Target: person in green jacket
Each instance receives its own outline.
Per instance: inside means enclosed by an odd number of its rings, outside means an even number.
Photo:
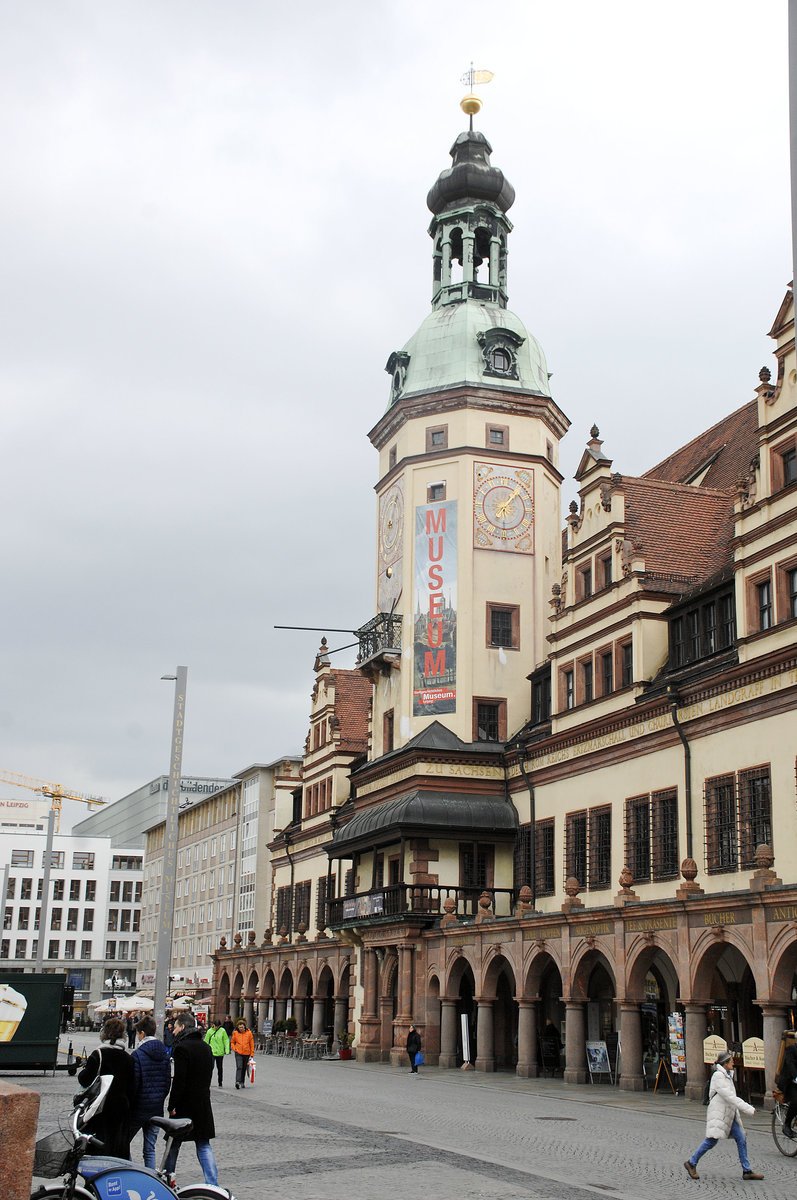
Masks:
[[[226,1031],[220,1023],[211,1021],[205,1035],[204,1040],[211,1048],[218,1075],[218,1086],[223,1087],[223,1064],[224,1056],[230,1053],[230,1042]]]

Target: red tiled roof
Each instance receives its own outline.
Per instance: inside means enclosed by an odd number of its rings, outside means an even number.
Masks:
[[[710,465],[699,486],[718,489],[734,487],[739,477],[745,474],[758,449],[757,401],[753,400],[729,415],[643,474],[642,479],[689,483],[709,462]]]
[[[721,490],[660,481],[644,476],[640,478],[622,476],[618,486],[625,496],[625,535],[644,558],[646,574],[657,577],[646,581],[646,586],[661,586],[663,590],[681,592],[690,584],[707,580],[730,564],[735,489]]]
[[[368,716],[372,693],[372,683],[358,670],[333,669],[331,673],[335,690],[335,713],[339,721],[340,741],[341,749],[353,752],[366,752],[367,745]]]

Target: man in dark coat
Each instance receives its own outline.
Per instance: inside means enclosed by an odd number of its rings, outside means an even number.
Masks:
[[[152,1116],[162,1116],[164,1102],[169,1092],[171,1083],[170,1055],[164,1044],[155,1037],[156,1025],[153,1017],[144,1014],[137,1023],[138,1046],[131,1056],[134,1072],[134,1090],[131,1098],[130,1139],[143,1127],[143,1158],[145,1166],[155,1170],[155,1145],[159,1129],[150,1123]]]
[[[406,1047],[411,1066],[411,1073],[418,1074],[418,1066],[416,1062],[416,1056],[421,1050],[421,1038],[413,1023],[410,1027],[407,1038]]]
[[[197,1158],[202,1169],[205,1183],[214,1185],[218,1183],[216,1162],[210,1142],[216,1135],[210,1096],[210,1087],[213,1071],[213,1055],[209,1046],[204,1042],[202,1029],[198,1027],[194,1014],[180,1012],[174,1019],[175,1040],[171,1055],[174,1065],[174,1074],[167,1107],[170,1117],[191,1118],[193,1129],[189,1139],[195,1142]],[[165,1169],[169,1176],[173,1176],[181,1143],[174,1141],[168,1155]]]

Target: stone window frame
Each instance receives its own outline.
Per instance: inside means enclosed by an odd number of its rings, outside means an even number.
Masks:
[[[775,624],[775,590],[773,586],[771,565],[763,569],[748,577],[746,584],[747,629],[750,635],[770,632]],[[768,603],[767,608],[769,615],[768,624],[763,624],[762,588],[768,586]]]
[[[796,469],[793,465],[797,460],[797,436],[793,433],[790,437],[771,448],[770,457],[772,492],[776,493],[793,486],[797,483],[797,477],[787,480],[787,462],[792,471]]]
[[[509,450],[509,426],[492,423],[485,424],[485,447],[488,449],[493,449],[499,448],[505,450]],[[492,434],[501,434],[500,441],[493,440]]]
[[[446,481],[438,481],[427,484],[427,503],[436,503],[444,501],[447,495],[447,486]],[[440,489],[441,495],[433,494],[436,489]]]
[[[427,427],[425,431],[425,438],[426,452],[429,453],[439,452],[448,449],[449,442],[448,431],[448,424],[441,424]]]
[[[520,649],[519,624],[519,605],[506,604],[486,601],[485,645],[489,650],[497,648],[516,651]],[[510,644],[493,641],[493,614],[499,612],[510,614]]]
[[[472,742],[484,741],[490,744],[499,745],[507,740],[507,705],[506,698],[486,696],[474,696],[472,703]],[[497,739],[480,739],[479,734],[478,714],[480,705],[484,706],[488,705],[494,706],[498,733]]]
[[[797,575],[793,581],[789,578],[797,572],[797,555],[777,563],[775,570],[775,617],[778,625],[797,618]],[[793,606],[796,611],[791,611]]]

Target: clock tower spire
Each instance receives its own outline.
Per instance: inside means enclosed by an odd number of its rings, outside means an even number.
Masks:
[[[547,599],[561,569],[558,444],[570,423],[552,399],[543,348],[507,305],[507,242],[512,226],[507,216],[516,194],[503,172],[491,162],[492,148],[484,134],[471,128],[459,134],[450,152],[453,164],[442,171],[427,195],[433,251],[432,309],[405,346],[389,356],[390,390],[387,409],[369,435],[379,454],[376,616],[360,631],[360,665],[374,680],[372,758],[398,749],[438,722],[464,744],[503,743],[529,717],[528,675],[544,657]],[[462,105],[472,116],[481,102],[469,95]]]

